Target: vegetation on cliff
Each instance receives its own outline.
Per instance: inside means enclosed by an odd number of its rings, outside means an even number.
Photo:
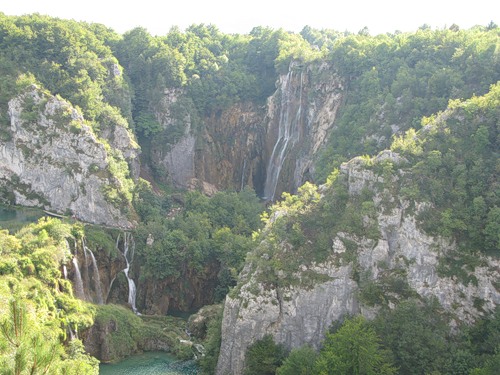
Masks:
[[[35,124],[50,94],[78,110],[110,156],[108,171],[89,169],[90,173],[105,174],[116,183],[105,190],[109,201],[127,210],[133,202],[139,223],[135,231],[137,246],[135,276],[155,282],[182,279],[195,273],[208,275],[207,301],[221,301],[233,286],[249,252],[248,261],[261,272],[257,281],[267,288],[301,285],[312,287],[327,276],[312,271],[300,274],[299,267],[317,264],[331,257],[331,240],[343,232],[345,251],[334,259],[339,265],[357,264],[357,243],[350,238],[380,239],[376,213],[404,201],[428,235],[446,238],[458,246],[440,260],[439,273],[473,284],[477,281],[473,273],[483,255],[498,256],[500,248],[499,140],[500,64],[499,28],[493,24],[468,30],[420,28],[417,32],[371,36],[364,31],[354,34],[306,28],[299,34],[259,27],[247,35],[225,35],[214,26],[194,25],[183,31],[173,28],[167,35],[154,37],[141,27],[120,35],[103,26],[40,16],[8,17],[0,13],[0,141],[11,140],[8,102],[36,84],[44,98],[40,104],[25,97],[22,121]],[[185,135],[184,119],[188,117],[193,135],[203,134],[205,119],[238,103],[249,102],[262,106],[274,91],[278,76],[287,72],[293,59],[295,70],[309,64],[310,81],[317,85],[325,74],[338,74],[346,94],[337,119],[332,119],[330,139],[310,175],[322,187],[307,182],[295,195],[285,194],[263,218],[265,229],[257,218],[263,207],[252,191],[220,192],[210,199],[197,192],[171,194],[170,186],[153,189],[141,180],[133,181],[126,157],[105,136],[119,125],[141,141],[147,164],[150,143],[159,142],[165,149]],[[61,277],[60,266],[70,255],[64,239],[82,236],[82,228],[44,219],[13,234],[0,231],[0,297],[9,303],[1,307],[0,367],[22,370],[32,366],[50,366],[52,373],[95,373],[96,362],[84,354],[78,341],[67,336],[89,326],[94,316],[101,327],[117,322],[128,329],[107,337],[112,359],[147,346],[149,340],[165,340],[170,348],[176,339],[153,333],[170,326],[164,321],[147,321],[114,306],[95,308],[72,297],[71,284]],[[353,268],[353,278],[360,284],[360,302],[384,309],[397,302],[401,304],[370,324],[356,317],[326,336],[323,349],[314,357],[308,347],[292,353],[281,365],[285,353],[267,338],[249,351],[249,373],[277,370],[279,374],[290,374],[301,357],[312,359],[303,370],[327,374],[330,368],[349,373],[357,359],[337,348],[349,331],[356,344],[371,344],[366,373],[422,373],[491,374],[498,363],[498,314],[481,320],[472,328],[460,327],[454,336],[449,335],[444,312],[428,308],[426,301],[412,301],[415,296],[396,269],[377,285]],[[398,154],[398,161],[367,156],[352,161],[375,175],[377,183],[350,195],[347,177],[336,168],[357,155],[374,155],[387,148]],[[221,325],[216,322],[210,327],[208,355],[201,361],[208,372],[215,367]],[[172,127],[161,122],[161,99],[174,89],[178,100],[171,108]],[[53,119],[72,132],[79,131],[66,112]],[[94,239],[109,252],[116,251],[113,240],[94,232]],[[13,202],[13,192],[2,190],[0,199]],[[477,299],[474,307],[483,314],[483,300]],[[197,138],[196,148],[202,151],[204,140]],[[270,360],[258,357],[275,353]]]
[[[420,129],[422,117],[431,115],[445,109],[450,99],[466,99],[476,95],[484,95],[500,78],[500,47],[499,28],[492,24],[487,27],[477,27],[466,31],[455,28],[438,30],[422,27],[417,32],[371,36],[361,33],[337,39],[328,53],[327,58],[347,82],[347,95],[329,139],[329,143],[318,160],[316,181],[324,182],[332,169],[358,155],[373,154],[389,147],[394,133],[403,132],[411,128]]]
[[[446,110],[422,120],[421,130],[410,129],[404,136],[394,138],[391,149],[373,157],[358,157],[331,174],[326,184],[320,187],[308,183],[301,187],[296,195],[284,194],[283,200],[275,204],[265,216],[266,225],[259,235],[259,245],[248,258],[251,271],[245,273],[231,294],[232,298],[238,298],[241,284],[257,283],[279,294],[298,286],[306,289],[326,281],[309,271],[317,264],[327,260],[352,266],[351,278],[357,282],[359,301],[368,306],[376,306],[379,314],[375,321],[361,323],[360,318],[347,319],[342,328],[332,327],[333,333],[327,335],[312,369],[304,370],[312,374],[347,373],[391,373],[418,374],[427,373],[494,374],[498,358],[498,311],[484,308],[485,301],[475,297],[473,306],[480,316],[474,325],[460,324],[451,333],[450,322],[457,321],[453,305],[447,312],[437,301],[426,299],[409,288],[404,266],[384,271],[388,265],[378,264],[381,270],[378,278],[373,279],[361,272],[359,248],[364,241],[382,239],[377,220],[397,207],[406,207],[402,214],[415,216],[422,230],[435,238],[441,238],[456,245],[449,251],[438,247],[434,250],[441,254],[437,270],[440,275],[465,285],[478,285],[474,271],[476,267],[484,266],[485,255],[497,260],[500,253],[498,209],[500,205],[498,185],[499,151],[500,87],[497,83],[485,95],[450,102]],[[271,350],[258,351],[260,358],[253,357],[258,347],[271,345],[264,339],[248,347],[246,359],[247,373],[268,372],[268,364],[272,364],[278,373],[295,373],[286,359],[279,370],[282,357]],[[344,239],[343,251],[334,254],[331,241],[340,233]],[[374,344],[373,348],[346,351],[340,348]],[[290,361],[301,354],[294,351]],[[498,284],[494,280],[492,286],[498,290]],[[369,357],[352,357],[361,353]],[[363,368],[352,369],[353,363]],[[374,371],[370,363],[380,367]],[[364,336],[373,334],[373,341]]]
[[[67,262],[70,256],[67,240],[80,237],[82,233],[82,226],[65,224],[56,219],[43,218],[37,223],[26,226],[13,235],[4,230],[0,230],[0,299],[4,302],[0,308],[0,366],[2,373],[29,374],[98,374],[98,361],[84,353],[81,341],[71,336],[77,334],[92,324],[95,308],[73,296],[71,282],[63,278],[61,271],[62,264]]]

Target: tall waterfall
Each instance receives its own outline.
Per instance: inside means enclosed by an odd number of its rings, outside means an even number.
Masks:
[[[92,272],[94,285],[94,289],[96,294],[97,303],[100,304],[104,304],[100,276],[96,260],[94,254],[91,249],[86,246],[85,239],[82,240],[82,245],[84,250],[86,262],[87,260],[87,252],[90,256],[90,257],[92,264]]]
[[[267,167],[265,184],[264,189],[264,198],[268,200],[274,201],[278,182],[284,162],[290,149],[299,139],[299,124],[302,112],[302,93],[303,75],[302,70],[299,74],[300,85],[298,95],[298,104],[297,101],[297,92],[293,85],[294,77],[294,70],[290,68],[288,73],[284,79],[281,86],[281,100],[280,113],[278,127],[278,137],[275,144]]]
[[[85,300],[85,296],[82,277],[81,274],[79,267],[78,261],[76,255],[75,255],[72,260],[75,270],[75,284],[74,282],[75,293],[76,297],[80,299]]]
[[[241,177],[240,191],[242,191],[244,189],[245,179],[245,174],[247,163],[247,159],[245,158],[244,160],[242,172]]]
[[[129,290],[128,297],[128,303],[131,307],[134,313],[138,313],[136,306],[136,286],[134,281],[129,275],[129,271],[131,263],[132,263],[135,249],[135,243],[131,233],[124,232],[123,237],[123,253],[126,263],[126,267],[123,271],[127,279],[128,283]],[[118,237],[117,242],[118,246],[119,239]]]

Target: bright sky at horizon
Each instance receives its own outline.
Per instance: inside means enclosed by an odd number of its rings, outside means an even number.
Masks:
[[[492,21],[498,24],[500,20],[500,2],[493,0],[478,0],[465,2],[454,0],[422,0],[409,2],[402,0],[344,0],[340,2],[327,2],[323,0],[308,0],[298,3],[281,0],[257,0],[242,2],[227,0],[179,0],[175,1],[147,0],[136,1],[98,0],[75,1],[61,0],[0,0],[0,11],[8,15],[17,15],[39,13],[61,18],[82,21],[101,23],[121,33],[139,26],[146,27],[152,35],[165,35],[172,26],[178,26],[183,30],[190,25],[202,23],[216,25],[223,33],[248,33],[256,26],[268,26],[298,32],[306,25],[319,29],[325,28],[343,31],[357,32],[366,26],[372,35],[397,31],[414,31],[424,24],[428,24],[433,28],[443,28],[455,24],[464,29],[477,25],[486,26]]]

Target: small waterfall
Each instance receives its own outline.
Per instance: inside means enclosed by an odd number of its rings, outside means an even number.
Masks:
[[[62,265],[63,275],[64,279],[67,280],[68,278],[68,272],[66,264],[64,264]],[[68,254],[71,254],[71,249],[69,243],[67,239],[65,239],[66,249],[67,247]]]
[[[126,262],[126,267],[123,271],[127,279],[129,288],[128,303],[131,307],[134,313],[138,313],[136,306],[136,287],[135,283],[133,279],[129,277],[129,271],[131,263],[132,263],[135,249],[135,243],[131,234],[132,233],[124,232],[123,245],[123,254],[125,258]]]
[[[244,188],[245,178],[245,174],[247,162],[247,161],[246,157],[244,160],[242,172],[241,179],[241,183],[240,190],[241,192]]]
[[[72,260],[75,270],[75,277],[76,279],[74,284],[75,292],[76,297],[80,299],[85,300],[85,296],[83,282],[76,255],[75,255]]]
[[[300,82],[298,102],[298,107],[295,100],[296,94],[293,85],[293,77],[294,73],[291,67],[281,86],[281,103],[278,130],[278,137],[275,144],[267,167],[265,184],[264,189],[264,199],[274,201],[277,186],[283,165],[289,150],[297,141],[299,137],[298,126],[302,113],[302,94],[303,74],[301,70],[300,75]]]
[[[115,275],[110,282],[108,289],[108,291],[106,297],[106,303],[109,299],[109,296],[111,292],[113,284],[116,278],[116,275]],[[120,253],[119,244],[121,236],[120,233],[119,233],[116,240],[115,247]]]
[[[75,339],[78,339],[78,331],[75,329],[74,331],[69,324],[67,328],[69,333],[70,338],[70,342],[71,341]]]
[[[91,249],[86,246],[85,239],[83,239],[82,241],[83,249],[84,247],[85,258],[87,261],[87,252],[90,256],[90,257],[92,264],[92,272],[94,284],[94,289],[96,293],[97,303],[99,304],[103,304],[103,294],[102,292],[100,276],[95,257]]]
[[[113,277],[109,285],[108,291],[106,297],[106,304],[109,299],[109,296],[114,282],[116,278],[116,277],[117,276]]]
[[[89,301],[93,301],[90,292],[91,290],[90,285],[89,268],[89,264],[86,247],[83,244],[82,246],[84,257],[84,263],[82,266],[81,274],[83,281],[84,290],[87,291]],[[75,251],[75,256],[76,254],[76,249]]]

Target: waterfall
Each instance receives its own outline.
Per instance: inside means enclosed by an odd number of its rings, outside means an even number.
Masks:
[[[82,266],[81,274],[83,281],[84,290],[87,291],[88,295],[89,301],[93,301],[92,300],[90,292],[91,291],[90,284],[90,279],[88,270],[89,266],[89,265],[86,246],[82,245],[83,252],[84,256],[84,263]],[[75,256],[76,254],[76,247],[75,249]]]
[[[87,252],[90,256],[90,257],[92,264],[92,272],[94,284],[94,289],[96,293],[97,303],[99,304],[103,304],[103,294],[102,292],[100,276],[95,257],[91,249],[86,246],[85,239],[83,239],[82,242],[83,247],[85,255],[85,259],[87,260]]]
[[[138,313],[136,306],[136,287],[135,283],[133,279],[129,277],[129,272],[130,266],[133,260],[134,253],[135,247],[135,243],[131,234],[131,233],[124,232],[123,245],[123,254],[125,258],[126,262],[126,267],[123,271],[127,279],[129,288],[128,303],[131,307],[134,313]]]
[[[85,296],[82,278],[79,267],[78,262],[76,255],[75,255],[72,260],[75,270],[75,277],[76,279],[74,284],[75,292],[76,297],[80,299],[85,300]]]
[[[283,165],[289,150],[297,141],[299,137],[299,124],[302,112],[302,94],[303,74],[301,70],[300,75],[300,83],[298,99],[298,109],[295,99],[297,96],[293,86],[293,77],[294,73],[292,69],[290,69],[281,86],[281,103],[278,127],[278,136],[275,144],[267,167],[265,184],[264,189],[264,199],[274,201],[277,186]]]
[[[240,190],[241,192],[244,188],[244,184],[245,172],[247,163],[247,159],[245,157],[242,171],[241,180],[241,185]]]
[[[66,276],[68,276],[67,271],[67,269],[66,265],[63,265],[63,275],[65,280],[66,278],[66,281],[68,277]]]
[[[111,292],[113,284],[116,278],[116,275],[115,275],[110,282],[108,289],[107,295],[106,298],[106,303],[109,299],[109,296]],[[119,233],[116,240],[115,247],[118,250],[116,251],[120,251],[119,248],[120,237],[120,233]]]
[[[116,274],[115,277],[113,277],[109,285],[108,291],[106,297],[106,304],[109,299],[109,296],[114,282],[116,278]]]

